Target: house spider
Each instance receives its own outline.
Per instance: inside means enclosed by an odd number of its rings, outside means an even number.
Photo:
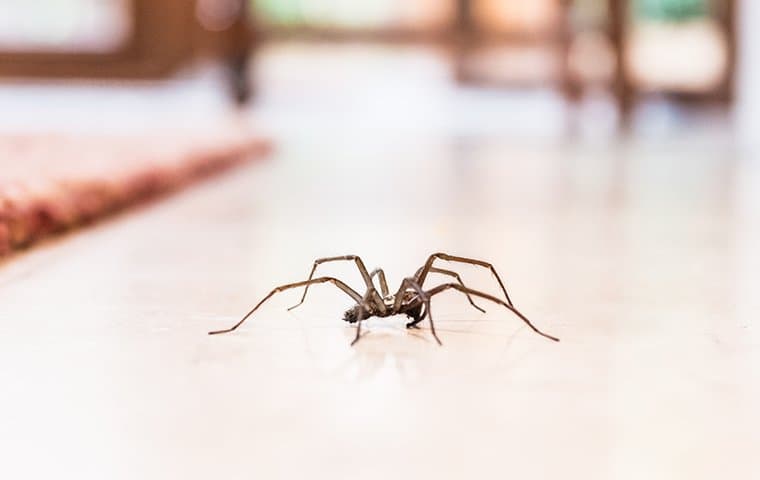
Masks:
[[[384,272],[379,268],[369,273],[360,257],[355,255],[350,255],[322,258],[315,260],[308,280],[279,286],[274,289],[257,304],[238,322],[230,328],[209,332],[210,335],[232,332],[241,325],[265,302],[277,293],[294,288],[305,287],[301,300],[287,310],[295,309],[304,302],[310,286],[314,284],[332,283],[352,298],[357,303],[344,313],[343,320],[349,323],[357,323],[356,334],[351,344],[352,346],[361,338],[361,322],[371,317],[387,317],[403,313],[411,319],[406,325],[407,329],[415,327],[427,317],[429,321],[431,332],[438,344],[442,344],[436,333],[429,300],[435,295],[450,289],[455,289],[465,294],[474,308],[484,312],[473,300],[472,296],[483,298],[503,306],[514,313],[536,333],[553,341],[559,341],[559,339],[541,331],[514,307],[503,283],[493,266],[489,263],[479,260],[440,253],[436,253],[429,256],[424,265],[411,277],[404,278],[396,294],[390,294]],[[439,259],[451,262],[463,263],[488,268],[495,277],[506,300],[466,287],[457,272],[433,267],[434,262]],[[354,261],[366,285],[366,292],[361,295],[337,278],[329,277],[313,278],[317,267],[321,264],[335,261]],[[437,273],[452,277],[456,282],[446,283],[425,291],[423,285],[429,273]],[[377,275],[381,293],[378,292],[372,280]]]

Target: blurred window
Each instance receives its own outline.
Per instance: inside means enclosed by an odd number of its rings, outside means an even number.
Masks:
[[[117,50],[130,39],[131,29],[130,0],[0,0],[0,49],[7,51],[30,52],[40,51],[49,52],[73,52],[104,53]]]
[[[347,30],[403,30],[424,31],[439,30],[450,26],[453,22],[455,14],[455,0],[273,0],[251,0],[255,14],[259,22],[269,26],[297,28],[302,27]]]
[[[729,64],[728,32],[720,19],[720,3],[707,0],[638,0],[633,3],[630,29],[626,41],[626,67],[633,82],[639,89],[654,91],[659,90],[696,93],[714,90],[725,82]]]
[[[673,22],[706,17],[710,10],[710,2],[707,0],[636,0],[634,3],[635,16],[641,19],[658,20]]]

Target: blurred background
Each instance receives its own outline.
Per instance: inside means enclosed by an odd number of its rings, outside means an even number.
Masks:
[[[0,262],[0,452],[0,478],[49,478],[65,472],[78,478],[292,478],[490,478],[678,479],[757,478],[760,388],[760,162],[757,157],[760,95],[760,1],[740,0],[0,0],[0,246],[25,248],[33,230],[48,231],[51,216],[78,226],[77,204],[113,211],[107,201],[182,184],[208,170],[230,146],[224,137],[202,155],[196,134],[242,127],[275,145],[270,161],[252,163],[158,204]],[[541,328],[563,339],[559,345],[532,334],[520,321],[495,307],[482,315],[453,293],[435,298],[436,324],[445,346],[439,349],[426,330],[407,331],[398,317],[368,322],[366,339],[349,348],[354,330],[339,320],[349,301],[329,286],[314,291],[302,309],[286,312],[297,293],[278,295],[233,335],[209,337],[205,332],[229,326],[274,286],[305,279],[315,258],[360,253],[370,269],[382,266],[392,287],[414,272],[434,250],[484,259],[496,265],[518,307]],[[470,286],[500,295],[487,271],[452,265]],[[353,264],[328,264],[319,273],[338,276],[356,289],[365,288]],[[82,174],[87,194],[63,201]],[[142,171],[163,156],[174,168]]]
[[[0,0],[0,128],[77,127],[124,128],[152,121],[191,123],[241,110],[275,131],[319,128],[356,114],[362,126],[496,130],[501,133],[555,135],[566,133],[608,137],[623,131],[661,132],[706,121],[711,131],[726,127],[750,133],[755,122],[753,84],[757,54],[752,30],[760,15],[751,2],[736,0],[464,0],[368,0],[360,2],[329,0],[37,0],[22,2]]]

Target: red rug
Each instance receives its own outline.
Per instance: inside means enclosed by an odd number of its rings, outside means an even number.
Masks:
[[[270,150],[268,141],[240,132],[226,132],[222,134],[171,134],[111,137],[44,135],[26,135],[0,136],[0,256],[28,246],[48,236],[86,225],[102,217],[163,194],[174,191],[202,178],[263,156]]]

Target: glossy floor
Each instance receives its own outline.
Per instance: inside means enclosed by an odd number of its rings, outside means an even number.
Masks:
[[[497,140],[471,138],[467,141],[420,140],[393,144],[304,142],[282,148],[271,162],[244,169],[163,202],[7,261],[0,272],[0,363],[3,478],[44,477],[65,473],[81,478],[507,478],[747,478],[757,472],[760,335],[758,327],[760,271],[759,168],[722,146],[616,144],[598,148],[565,143],[520,146]],[[438,296],[433,306],[444,347],[437,347],[426,330],[405,331],[402,319],[373,320],[357,347],[348,347],[354,331],[339,320],[350,301],[331,287],[314,288],[305,306],[287,313],[298,293],[276,296],[250,323],[234,334],[209,338],[204,332],[231,323],[276,284],[305,278],[316,256],[361,253],[370,267],[384,266],[392,284],[413,272],[434,249],[491,259],[503,274],[516,304],[540,326],[563,339],[559,345],[534,335],[513,316],[491,304],[481,315],[455,293]],[[465,282],[493,292],[495,285],[485,272],[461,267]],[[353,267],[334,265],[323,270],[361,286]]]

